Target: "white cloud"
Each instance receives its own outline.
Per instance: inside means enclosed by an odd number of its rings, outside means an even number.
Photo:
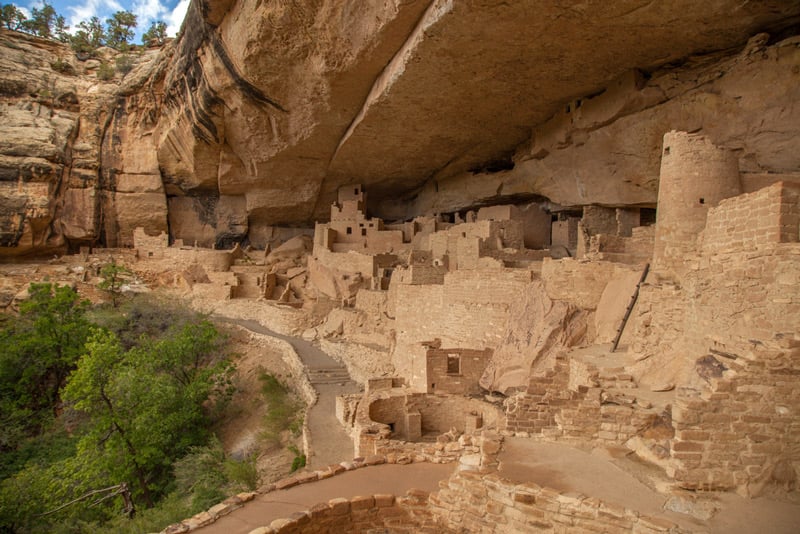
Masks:
[[[27,7],[14,4],[18,9],[22,12],[26,19],[31,17],[31,10]]]
[[[116,0],[86,0],[84,4],[67,7],[71,14],[68,18],[68,23],[73,28],[82,21],[87,21],[94,16],[98,16],[104,23],[104,13],[114,12],[124,10],[123,6]]]
[[[141,29],[147,30],[152,22],[159,20],[163,20],[164,16],[169,13],[169,9],[158,0],[134,0],[131,11],[137,16],[137,26]]]
[[[170,36],[175,36],[180,29],[190,3],[190,0],[179,0],[179,2],[167,17],[165,21],[167,24],[167,34]]]

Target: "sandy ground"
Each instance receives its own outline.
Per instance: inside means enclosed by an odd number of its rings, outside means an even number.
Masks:
[[[782,501],[772,498],[746,499],[730,493],[696,493],[678,491],[673,495],[683,495],[686,501],[699,503],[697,509],[716,509],[713,518],[706,520],[664,509],[665,504],[672,494],[665,494],[655,490],[655,484],[646,483],[646,476],[634,476],[637,469],[624,458],[598,448],[588,451],[560,443],[538,442],[521,438],[506,438],[500,457],[499,475],[518,483],[531,482],[565,492],[577,492],[648,515],[665,517],[691,532],[740,533],[768,532],[772,534],[795,534],[800,532],[800,504]]]

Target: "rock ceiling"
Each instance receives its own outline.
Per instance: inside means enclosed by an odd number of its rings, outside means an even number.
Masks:
[[[206,109],[217,126],[219,147],[192,168],[173,172],[195,175],[196,184],[181,182],[181,190],[218,186],[222,194],[245,194],[250,215],[274,223],[298,223],[324,217],[339,185],[354,182],[366,183],[373,198],[408,196],[423,184],[495,165],[507,167],[516,148],[530,139],[532,129],[572,100],[602,91],[610,81],[633,68],[647,71],[694,54],[742,45],[755,31],[780,29],[797,20],[800,4],[785,1],[749,2],[644,1],[516,2],[439,0],[397,0],[379,3],[318,1],[301,4],[276,2],[208,4],[204,12],[211,36],[197,51],[209,89],[224,102]],[[239,75],[276,105],[256,105],[234,80]],[[237,75],[225,77],[218,51],[226,52]]]

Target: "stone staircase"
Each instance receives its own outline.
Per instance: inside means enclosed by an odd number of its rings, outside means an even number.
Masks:
[[[598,385],[604,389],[629,389],[636,388],[637,386],[632,376],[628,373],[624,367],[602,367],[598,369],[597,378]]]
[[[352,381],[345,366],[331,366],[329,367],[317,367],[308,369],[309,380],[312,385],[338,384],[342,384]]]

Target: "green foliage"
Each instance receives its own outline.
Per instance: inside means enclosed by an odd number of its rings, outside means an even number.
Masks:
[[[134,63],[133,57],[127,53],[123,53],[116,57],[115,60],[116,70],[124,76],[133,69]]]
[[[306,463],[306,455],[300,452],[296,446],[291,445],[286,448],[296,455],[292,462],[291,468],[291,472],[294,472],[305,467]]]
[[[53,6],[45,1],[40,9],[35,7],[31,10],[31,17],[23,23],[23,28],[28,32],[43,38],[53,38],[57,20],[59,16],[56,12]],[[61,17],[62,21],[62,29],[63,27],[63,17]]]
[[[242,460],[236,460],[231,458],[227,458],[224,465],[224,471],[229,481],[236,484],[242,489],[253,491],[259,486],[260,478],[256,463],[256,456]]]
[[[262,383],[261,392],[267,404],[267,409],[264,419],[262,438],[276,446],[281,444],[281,434],[292,427],[296,428],[298,419],[302,428],[302,413],[300,409],[300,404],[290,392],[287,386],[271,374],[263,373],[259,376]]]
[[[70,40],[70,34],[68,33],[69,27],[66,22],[64,17],[56,14],[54,24],[54,33],[57,40],[63,43],[68,43]]]
[[[239,461],[225,457],[217,440],[208,444],[215,407],[224,404],[232,395],[233,366],[221,357],[222,338],[211,324],[190,313],[156,312],[156,320],[177,317],[169,328],[147,324],[136,332],[136,343],[131,333],[125,334],[131,345],[123,344],[112,330],[91,325],[86,303],[71,288],[33,283],[18,318],[0,315],[0,390],[3,402],[0,429],[4,444],[0,452],[0,532],[152,532],[222,500],[226,495],[258,485],[254,459]],[[46,370],[69,361],[71,373],[55,391],[56,405],[29,406],[40,397],[28,394],[24,378],[49,389],[59,382],[57,378],[40,379],[47,372],[64,374],[64,370]],[[194,464],[195,480],[201,475],[206,482],[175,482],[180,470],[172,466],[179,459],[204,450],[210,460],[185,460],[183,465]],[[100,489],[114,488],[124,481],[131,487],[138,514],[133,521],[123,515],[123,499]],[[122,331],[135,324],[136,318],[120,317],[119,311],[108,307],[91,315]],[[158,308],[155,301],[126,302],[123,311],[142,313]],[[30,358],[36,365],[27,370],[23,358]],[[107,494],[111,498],[98,503]]]
[[[173,332],[181,330],[188,325],[202,321],[203,316],[192,311],[172,300],[161,299],[151,294],[136,294],[130,299],[122,301],[118,308],[100,307],[91,311],[90,316],[91,320],[97,324],[114,332],[126,350],[138,345],[143,337],[155,340],[170,336]]]
[[[94,55],[97,49],[104,45],[106,40],[106,35],[102,23],[98,17],[94,16],[87,21],[81,21],[77,26],[77,30],[70,39],[70,43],[74,51],[79,55],[90,56]]]
[[[135,34],[135,29],[137,25],[137,19],[136,15],[128,11],[118,11],[113,14],[111,18],[107,19],[106,42],[107,45],[118,50],[127,50],[128,47]]]
[[[162,46],[166,41],[167,35],[166,31],[167,27],[166,23],[162,21],[154,21],[148,29],[148,30],[143,33],[142,38],[142,43],[146,46]]]
[[[258,485],[259,480],[254,457],[240,461],[226,456],[219,440],[214,436],[206,446],[192,447],[187,455],[176,461],[174,467],[176,488],[179,493],[191,496],[192,509],[197,511],[205,509],[216,504],[231,494],[245,490],[254,490]]]
[[[125,352],[114,333],[96,329],[86,344],[86,352],[64,389],[64,398],[89,417],[89,432],[78,443],[79,455],[93,456],[96,464],[105,474],[109,485],[129,480],[133,482],[134,498],[151,507],[157,497],[166,493],[171,474],[168,466],[191,447],[206,441],[209,421],[204,406],[208,401],[231,396],[225,388],[227,375],[233,369],[229,363],[211,361],[216,348],[217,332],[209,322],[189,325],[172,337],[155,342],[148,342]]]
[[[13,449],[27,436],[38,434],[60,408],[60,392],[70,372],[74,369],[86,341],[89,324],[85,314],[90,303],[81,300],[76,292],[68,286],[55,286],[50,283],[30,284],[28,299],[20,305],[20,318],[0,330],[0,388],[0,450]]]
[[[100,271],[100,276],[102,280],[98,285],[99,288],[109,293],[112,300],[112,304],[114,308],[118,307],[119,300],[122,294],[121,289],[124,283],[129,280],[132,273],[129,269],[122,265],[118,264],[113,261],[103,266]],[[116,67],[119,71],[119,60]]]
[[[3,4],[0,8],[0,23],[8,29],[17,31],[22,30],[26,19],[24,13],[18,9],[14,4]]]
[[[61,58],[58,58],[49,64],[54,71],[64,74],[71,75],[75,74],[74,68],[70,62],[66,61]]]
[[[103,81],[109,81],[113,79],[115,75],[115,69],[108,63],[102,61],[97,71],[97,78]]]
[[[178,492],[173,492],[168,495],[153,508],[145,509],[138,509],[135,517],[131,519],[120,514],[114,516],[108,521],[98,524],[86,529],[87,532],[102,534],[113,532],[115,534],[139,534],[149,532],[159,532],[166,526],[191,516],[204,509],[202,508],[192,508],[191,499],[187,499],[184,495]]]
[[[3,460],[0,464],[0,480],[3,480],[24,469],[26,465],[31,464],[43,465],[66,459],[75,454],[76,448],[76,440],[61,427],[55,427],[52,431],[43,433],[34,437],[29,437],[19,441],[17,448],[2,453]]]

